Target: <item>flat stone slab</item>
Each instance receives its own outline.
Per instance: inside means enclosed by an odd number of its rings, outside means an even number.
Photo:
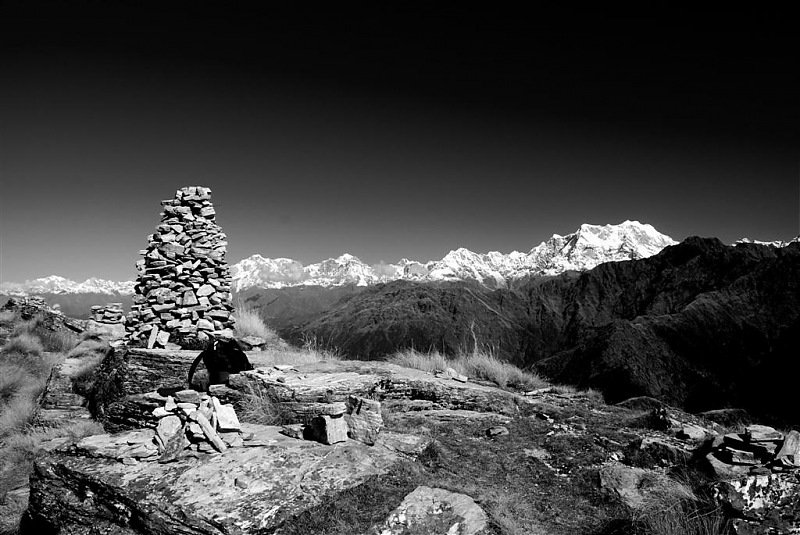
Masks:
[[[30,517],[42,531],[52,530],[64,534],[88,533],[90,528],[121,534],[166,533],[203,534],[240,534],[272,529],[294,516],[318,504],[326,497],[362,483],[366,478],[382,474],[403,455],[398,450],[379,442],[373,447],[351,440],[330,446],[283,436],[278,427],[243,424],[244,447],[228,449],[223,454],[188,454],[169,464],[146,461],[128,465],[112,457],[120,445],[143,438],[138,435],[100,435],[82,441],[92,446],[92,457],[70,445],[38,459],[31,481]]]
[[[402,367],[385,362],[365,361],[324,361],[316,363],[299,365],[292,369],[279,370],[274,367],[266,367],[231,375],[229,385],[233,390],[247,391],[251,388],[260,389],[278,401],[286,403],[333,403],[344,402],[352,395],[381,401],[402,400],[424,400],[433,402],[438,408],[497,413],[516,416],[519,406],[531,403],[525,397],[493,387],[472,383],[463,383],[440,377],[422,371]]]

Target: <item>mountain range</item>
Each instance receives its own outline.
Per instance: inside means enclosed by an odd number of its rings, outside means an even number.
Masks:
[[[728,407],[738,407],[762,415],[800,423],[793,408],[794,376],[787,373],[800,342],[800,242],[779,247],[750,243],[726,245],[714,238],[691,237],[650,257],[626,262],[608,262],[586,271],[568,271],[555,276],[533,277],[513,287],[492,290],[473,282],[421,283],[401,280],[368,288],[295,319],[296,324],[278,329],[282,336],[295,343],[312,340],[321,347],[334,349],[348,358],[379,360],[401,349],[434,350],[450,355],[482,350],[527,369],[535,369],[554,381],[602,391],[609,402],[649,395],[693,412]]]
[[[366,286],[396,280],[410,280],[424,282],[459,281],[475,281],[489,288],[503,288],[524,277],[557,274],[572,270],[583,271],[605,262],[646,258],[675,243],[670,237],[660,233],[650,225],[632,221],[626,221],[617,225],[581,225],[577,231],[564,236],[555,234],[526,253],[515,251],[506,254],[498,252],[476,253],[462,247],[450,252],[441,259],[424,263],[404,258],[395,264],[377,264],[370,267],[353,255],[347,254],[305,266],[298,261],[286,258],[269,259],[257,254],[232,265],[233,291],[239,292],[252,288],[276,289],[297,286],[319,286],[328,287],[349,285]],[[93,278],[80,283],[55,275],[21,283],[0,283],[0,293],[11,295],[50,294],[78,294],[85,293],[131,295],[134,287],[134,281],[117,282]]]

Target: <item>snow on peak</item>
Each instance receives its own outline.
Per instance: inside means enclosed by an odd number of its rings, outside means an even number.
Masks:
[[[241,291],[251,287],[270,288],[305,285],[338,286],[351,284],[363,286],[400,279],[427,281],[473,280],[492,288],[504,287],[517,278],[533,275],[554,275],[569,270],[587,270],[605,262],[644,258],[656,254],[665,247],[677,243],[648,224],[627,220],[617,225],[601,225],[583,224],[574,233],[563,236],[556,234],[527,252],[514,251],[507,254],[499,252],[477,253],[462,247],[449,252],[440,260],[423,263],[404,258],[396,264],[379,263],[373,266],[366,265],[357,257],[348,253],[316,263],[304,266],[301,262],[288,258],[266,258],[259,254],[255,254],[231,266],[233,291]],[[56,275],[21,284],[3,283],[0,288],[3,293],[65,293],[88,292],[129,294],[133,292],[134,282],[117,283],[93,278],[80,284]]]

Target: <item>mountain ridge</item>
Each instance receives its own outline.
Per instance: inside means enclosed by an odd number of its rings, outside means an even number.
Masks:
[[[517,251],[477,253],[462,247],[452,250],[441,259],[424,262],[403,258],[396,263],[367,265],[355,256],[348,253],[307,265],[290,258],[267,258],[259,254],[254,254],[232,265],[233,291],[240,292],[250,289],[278,289],[297,286],[318,286],[327,287],[352,285],[364,287],[396,280],[409,280],[421,282],[476,281],[489,288],[505,288],[517,281],[534,276],[551,276],[570,271],[585,271],[602,263],[647,258],[676,243],[672,238],[659,232],[649,224],[628,220],[618,224],[599,225],[583,224],[574,232],[566,235],[555,234],[526,253]],[[56,275],[19,283],[0,282],[0,294],[13,295],[58,294],[80,294],[87,293],[124,296],[133,294],[135,281],[112,281],[93,277],[79,283]],[[798,241],[798,237],[788,241],[778,240],[766,242],[744,238],[734,243],[739,244],[753,243],[779,247]]]

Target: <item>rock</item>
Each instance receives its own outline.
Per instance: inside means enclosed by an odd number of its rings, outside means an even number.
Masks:
[[[303,424],[287,424],[282,427],[280,432],[285,435],[293,438],[300,439],[304,439],[304,430],[306,426]]]
[[[343,442],[347,440],[347,423],[343,416],[336,417],[327,415],[315,417],[311,422],[312,434],[313,439],[324,444],[331,445],[339,442]]]
[[[177,405],[173,396],[167,396],[167,399],[164,406],[164,409],[168,411],[173,411],[177,410]]]
[[[482,532],[487,527],[487,515],[469,496],[448,491],[443,489],[420,486],[407,496],[382,525],[373,527],[371,533],[375,535],[403,535],[412,533],[474,535]]]
[[[485,433],[490,437],[494,437],[508,435],[510,431],[506,427],[502,426],[495,426],[487,429]]]
[[[31,479],[31,497],[28,515],[33,524],[41,527],[37,533],[117,533],[127,535],[138,533],[181,533],[199,535],[270,533],[289,520],[332,499],[344,490],[360,485],[366,480],[383,474],[401,458],[398,454],[380,446],[370,447],[358,441],[348,441],[333,448],[309,441],[300,441],[281,435],[278,427],[248,425],[245,432],[253,434],[266,446],[231,448],[222,455],[210,455],[197,458],[180,458],[168,465],[146,462],[125,466],[114,458],[88,457],[72,452],[56,452],[38,457]],[[102,435],[106,441],[117,441],[112,435]],[[248,484],[245,489],[235,483],[239,479]]]
[[[523,396],[491,387],[473,383],[463,383],[436,377],[422,371],[405,368],[385,362],[355,361],[324,361],[294,366],[297,371],[286,370],[278,376],[261,368],[230,376],[228,385],[231,389],[246,392],[252,389],[277,401],[290,410],[298,412],[303,404],[322,404],[346,401],[350,395],[377,400],[383,404],[390,401],[415,399],[434,402],[442,409],[471,410],[481,412],[492,412],[514,416],[518,415],[518,407],[527,405],[531,402]]]
[[[215,289],[212,285],[207,284],[205,285],[200,286],[196,292],[197,297],[205,297],[211,295],[215,293]]]
[[[744,435],[747,442],[779,441],[783,439],[783,433],[780,432],[771,427],[763,425],[754,424],[746,426]]]
[[[171,414],[171,412],[162,407],[157,407],[153,410],[152,414],[157,418],[161,418],[167,416]]]
[[[171,438],[182,431],[183,425],[182,420],[177,416],[171,415],[160,419],[156,428],[156,433],[163,443],[166,443]]]
[[[358,440],[369,445],[374,445],[378,435],[383,427],[383,419],[381,415],[381,402],[370,399],[354,396],[350,396],[346,404],[347,408],[347,412],[344,417],[347,423],[348,431],[348,435],[351,439]]]
[[[688,497],[692,495],[691,491],[685,486],[656,471],[616,464],[604,465],[599,471],[601,488],[615,495],[628,507],[633,510],[641,510],[647,506],[649,497],[671,495],[677,497]]]
[[[640,450],[645,452],[655,459],[660,460],[667,464],[687,464],[693,453],[682,448],[679,444],[675,444],[658,437],[644,437],[638,447]]]
[[[260,337],[254,336],[246,336],[239,340],[241,344],[245,350],[250,350],[263,347],[266,343],[266,340]]]
[[[751,521],[764,522],[765,530],[757,529],[755,533],[795,533],[800,527],[800,521],[795,513],[800,509],[800,481],[791,474],[755,474],[716,484],[713,489],[714,499],[730,510],[735,511],[736,515]],[[774,526],[776,520],[781,523]]]
[[[189,415],[190,420],[194,421],[200,426],[208,441],[221,453],[226,451],[227,447],[217,434],[206,417],[199,411],[195,411]]]
[[[158,327],[155,326],[154,325],[150,331],[150,334],[148,339],[147,346],[148,349],[152,349],[155,345],[157,338],[158,333],[159,331]]]
[[[174,393],[174,399],[179,403],[187,403],[198,404],[201,402],[201,398],[200,393],[194,390],[186,389]]]
[[[753,465],[758,463],[754,453],[749,451],[745,451],[739,450],[732,448],[727,448],[725,451],[729,457],[732,464],[738,464]]]
[[[240,423],[232,405],[222,405],[216,397],[211,398],[214,413],[216,414],[217,420],[217,428],[221,431],[240,431],[241,427]]]
[[[690,424],[683,426],[676,436],[681,439],[695,442],[699,442],[706,439],[711,434],[708,430],[696,425]]]
[[[775,460],[786,466],[800,467],[800,433],[796,430],[791,430],[785,437],[783,443],[775,456]]]
[[[714,453],[710,453],[705,456],[706,468],[717,480],[726,481],[736,479],[745,476],[749,473],[749,466],[741,465],[732,465],[722,461]]]

